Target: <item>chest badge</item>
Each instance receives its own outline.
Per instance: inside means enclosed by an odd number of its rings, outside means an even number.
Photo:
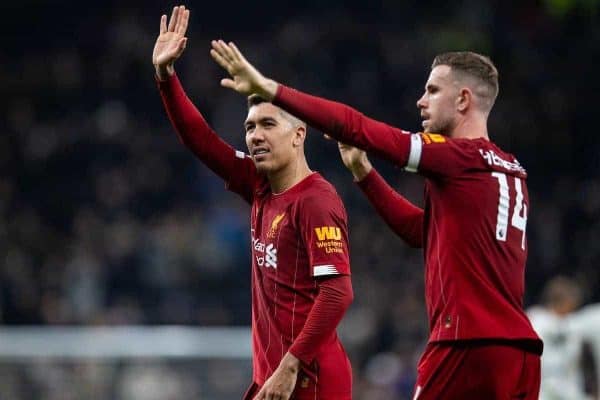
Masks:
[[[276,215],[271,224],[271,226],[268,232],[267,233],[267,238],[270,239],[274,239],[277,233],[280,222],[285,218],[285,212],[282,213],[278,215]]]

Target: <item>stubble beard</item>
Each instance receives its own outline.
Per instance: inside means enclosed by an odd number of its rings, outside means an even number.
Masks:
[[[445,136],[449,136],[449,133],[453,130],[454,122],[449,118],[433,122],[430,120],[427,126],[424,131],[424,133],[429,133],[440,134]]]

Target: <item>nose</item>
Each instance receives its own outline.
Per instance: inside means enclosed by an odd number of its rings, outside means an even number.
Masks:
[[[250,142],[255,145],[260,143],[264,141],[264,135],[261,129],[259,128],[255,128],[252,132],[248,134]]]
[[[418,101],[417,99],[416,105],[418,109],[426,108],[425,107],[425,94],[423,94],[421,98]]]

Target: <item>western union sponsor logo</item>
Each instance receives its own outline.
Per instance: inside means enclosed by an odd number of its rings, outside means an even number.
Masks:
[[[327,227],[321,227],[315,228],[315,232],[319,241],[330,240],[340,240],[341,238],[341,234],[340,229],[341,228],[337,227],[325,226]]]
[[[334,247],[338,247],[342,248],[343,246],[343,242],[339,241],[318,241],[316,242],[317,248]]]

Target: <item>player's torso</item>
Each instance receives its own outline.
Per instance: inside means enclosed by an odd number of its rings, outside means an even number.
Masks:
[[[297,200],[283,196],[278,196],[269,195],[255,201],[252,208],[251,235],[252,246],[253,282],[255,293],[261,301],[260,305],[267,307],[262,311],[268,311],[280,318],[291,317],[294,312],[304,313],[312,304],[312,299],[316,293],[316,285],[310,274],[306,249],[298,228],[297,213]],[[299,309],[293,311],[294,301]]]
[[[524,286],[524,270],[527,253],[526,226],[529,204],[525,172],[512,156],[506,154],[491,144],[483,143],[479,149],[481,161],[461,174],[443,179],[427,179],[425,196],[426,262],[426,278],[427,304],[432,326],[432,340],[449,340],[469,338],[517,336],[536,337],[521,309]]]
[[[310,275],[307,251],[299,227],[299,200],[302,195],[302,191],[292,194],[273,195],[269,192],[255,197],[252,207],[251,216],[252,280],[252,317],[254,380],[261,384],[270,376],[301,330],[312,307],[317,290],[316,282]]]
[[[346,220],[342,204],[334,188],[317,173],[313,173],[300,182],[281,194],[273,194],[264,186],[255,192],[251,217],[252,241],[252,308],[253,378],[259,385],[264,383],[277,367],[281,359],[302,330],[318,293],[317,277],[349,273]],[[346,355],[334,332],[321,347],[310,366],[304,366],[303,370],[311,377],[312,387],[318,386],[320,391],[335,390],[348,391],[351,385],[350,370]],[[332,387],[345,376],[343,388]],[[304,388],[301,380],[301,389],[310,390],[310,384]]]

